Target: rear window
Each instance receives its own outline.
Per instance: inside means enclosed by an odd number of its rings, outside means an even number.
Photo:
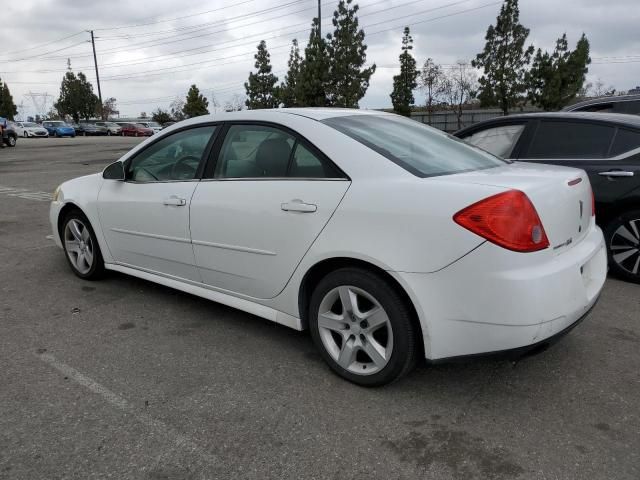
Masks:
[[[507,162],[465,143],[461,140],[413,120],[391,115],[355,115],[329,118],[322,121],[324,123],[343,133],[380,154],[416,176],[425,177],[445,175],[501,166]]]
[[[521,158],[564,159],[604,158],[608,151],[615,129],[611,126],[579,122],[542,121],[536,131],[527,153]]]

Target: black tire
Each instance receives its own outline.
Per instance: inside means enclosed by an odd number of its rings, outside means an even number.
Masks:
[[[65,217],[61,225],[60,234],[66,259],[74,274],[83,279],[88,280],[96,280],[102,277],[105,271],[103,258],[101,252],[95,233],[87,217],[79,210],[71,210]],[[83,225],[87,227],[93,251],[93,261],[91,266],[87,272],[81,272],[73,263],[67,250],[67,244],[65,240],[65,232],[67,224],[72,220],[79,220]]]
[[[609,259],[609,266],[611,273],[624,280],[635,283],[640,283],[640,210],[632,210],[624,213],[610,221],[605,230],[605,237]],[[620,228],[625,228],[632,238],[636,238],[635,242],[618,234]],[[631,252],[630,256],[620,255],[627,252]],[[611,247],[619,247],[615,249]]]
[[[107,131],[107,136],[111,136],[112,135],[110,130]]]
[[[28,137],[28,134],[25,130],[23,133],[23,137],[26,138]]]
[[[340,376],[356,384],[367,387],[373,387],[385,385],[398,380],[412,370],[416,363],[420,349],[418,343],[420,336],[416,330],[412,318],[412,310],[399,293],[382,277],[367,270],[356,268],[343,268],[330,273],[320,281],[312,294],[308,313],[309,325],[313,341],[322,356],[332,370]],[[321,303],[329,293],[341,286],[351,286],[361,290],[374,297],[387,315],[391,326],[393,342],[391,354],[384,368],[372,374],[364,374],[354,373],[340,366],[328,351],[323,342],[318,324],[318,318]]]
[[[17,143],[17,137],[12,135],[10,135],[7,140],[7,143],[8,147],[15,147]]]
[[[56,137],[54,138],[59,138],[59,135],[57,131],[56,131],[54,135]]]

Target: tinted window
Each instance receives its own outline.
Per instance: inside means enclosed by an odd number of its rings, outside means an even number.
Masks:
[[[205,126],[182,131],[163,138],[142,151],[129,162],[127,169],[127,179],[138,182],[173,181],[194,179],[199,165],[207,145],[216,126]]]
[[[495,155],[506,158],[509,158],[514,148],[524,129],[525,125],[505,125],[478,131],[464,138],[466,142],[483,149]]]
[[[640,147],[640,131],[635,131],[623,129],[618,129],[614,141],[610,154],[610,156],[616,156]]]
[[[504,161],[469,145],[458,139],[416,121],[393,115],[354,115],[325,119],[323,122],[375,151],[415,175],[421,177],[443,175],[488,168],[504,165]]]
[[[219,155],[214,174],[216,178],[283,178],[287,177],[306,178],[341,178],[342,176],[336,167],[321,158],[304,145],[293,135],[280,129],[268,126],[256,125],[232,125],[228,130]]]
[[[569,159],[574,158],[602,158],[606,156],[615,128],[610,126],[576,122],[542,121],[536,131],[527,153],[521,157],[526,158]]]

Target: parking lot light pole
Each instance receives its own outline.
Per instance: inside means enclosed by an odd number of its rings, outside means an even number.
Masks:
[[[100,104],[100,116],[102,120],[104,120],[103,107],[99,74],[95,46],[94,33],[92,29],[90,32],[91,36],[91,40],[93,52],[94,61],[96,77],[97,83],[98,93]]]

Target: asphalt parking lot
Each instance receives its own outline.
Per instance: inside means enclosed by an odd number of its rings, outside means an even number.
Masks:
[[[399,383],[380,389],[361,389],[334,376],[315,352],[309,336],[205,300],[116,273],[99,282],[84,282],[72,274],[62,253],[49,238],[48,203],[52,190],[65,179],[99,171],[141,140],[133,138],[20,139],[16,149],[0,149],[0,479],[116,478],[123,479],[313,478],[318,479],[640,479],[640,286],[609,279],[599,303],[589,318],[550,350],[515,363],[502,360],[479,360],[464,364],[422,366]]]

